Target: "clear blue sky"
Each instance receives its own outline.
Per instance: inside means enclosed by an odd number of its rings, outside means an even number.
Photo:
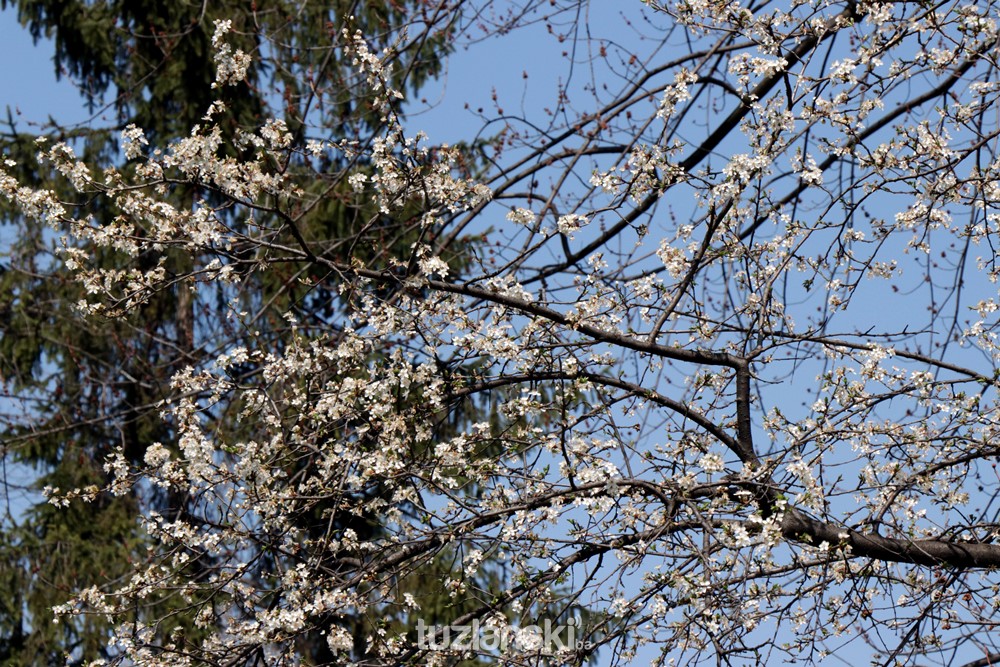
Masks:
[[[36,122],[46,120],[50,114],[63,123],[85,122],[90,116],[82,104],[77,90],[65,77],[57,83],[53,60],[54,46],[49,42],[41,42],[35,46],[29,33],[18,24],[15,12],[9,9],[0,13],[0,56],[5,64],[0,70],[0,107],[5,119],[8,106],[13,116],[25,124],[21,129],[26,131],[28,121]]]

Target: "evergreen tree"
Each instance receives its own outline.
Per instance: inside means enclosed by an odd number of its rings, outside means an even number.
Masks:
[[[216,20],[231,20],[234,45],[256,58],[246,82],[226,94],[225,125],[235,134],[269,116],[280,117],[297,140],[343,138],[366,142],[379,125],[379,117],[357,93],[350,63],[331,44],[331,35],[358,27],[396,54],[396,86],[416,88],[438,73],[447,50],[449,26],[418,14],[420,3],[334,1],[320,5],[271,0],[196,4],[131,1],[1,0],[0,8],[16,8],[20,21],[34,37],[54,40],[56,76],[67,76],[80,86],[86,105],[115,119],[111,126],[66,128],[53,122],[44,129],[52,141],[67,141],[95,168],[120,161],[120,131],[134,123],[160,144],[181,137],[206,113],[218,95],[212,40]],[[19,397],[7,414],[4,455],[35,472],[34,490],[103,487],[107,482],[106,458],[119,445],[130,461],[141,461],[153,442],[173,447],[174,430],[161,419],[159,404],[167,396],[171,374],[218,354],[241,333],[238,324],[217,322],[218,305],[194,298],[187,283],[179,282],[127,317],[86,324],[73,309],[86,292],[62,275],[58,234],[32,226],[8,209],[2,224],[15,226],[0,275],[0,372],[8,393]],[[183,517],[198,499],[149,489],[145,494],[74,502],[69,511],[57,511],[45,501],[7,513],[0,534],[0,579],[7,594],[0,609],[0,665],[84,663],[107,654],[107,627],[94,618],[54,624],[50,610],[74,591],[121,577],[133,559],[145,557],[145,540],[136,517],[154,511],[168,518]],[[350,159],[325,153],[313,157],[331,177],[304,183],[302,203],[313,208],[294,229],[282,228],[274,242],[296,243],[296,235],[322,244],[332,258],[343,252],[342,238],[368,245],[372,263],[384,263],[409,250],[411,227],[358,207],[350,190],[339,184]],[[308,269],[290,265],[259,282],[246,281],[230,292],[216,294],[219,303],[236,297],[255,313],[261,349],[280,346],[288,312],[305,322],[335,322],[350,300],[324,290]],[[34,162],[36,139],[10,119],[0,150],[17,164],[16,174],[24,182],[63,188],[66,199],[90,211],[94,225],[108,224],[121,212],[78,200]],[[160,256],[144,256],[145,268],[161,263],[168,275],[183,275],[194,261],[181,250],[166,248]],[[217,195],[210,190],[178,185],[171,191],[179,211]],[[164,600],[163,605],[177,605],[176,626],[162,632],[196,632],[180,601]],[[303,525],[329,521],[329,508],[313,507],[301,511]],[[359,517],[350,523],[355,529],[379,530],[376,517]],[[282,225],[263,214],[255,221],[232,219],[231,225]],[[322,661],[325,642],[303,647],[303,654]],[[418,38],[407,41],[405,26],[423,21]],[[122,258],[110,247],[101,262],[116,267]],[[193,558],[191,569],[207,568],[209,555]],[[275,171],[295,173],[297,163],[275,165]],[[228,428],[229,415],[219,415],[220,428]],[[462,243],[456,244],[455,264],[459,267]],[[249,363],[242,371],[251,376],[257,370]],[[247,263],[262,259],[249,253]]]

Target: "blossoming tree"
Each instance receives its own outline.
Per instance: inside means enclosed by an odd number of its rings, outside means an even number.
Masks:
[[[114,658],[123,664],[301,664],[304,637],[324,636],[331,664],[450,664],[469,659],[508,664],[575,664],[659,655],[675,664],[815,662],[832,652],[860,651],[877,664],[987,664],[1000,658],[993,618],[1000,603],[996,447],[998,384],[996,239],[1000,193],[996,6],[837,2],[742,6],[731,2],[649,3],[633,25],[647,40],[604,40],[579,3],[556,0],[519,9],[487,3],[473,13],[502,33],[542,20],[575,68],[582,58],[593,80],[560,89],[545,118],[505,116],[488,156],[493,171],[475,178],[461,153],[412,131],[396,114],[404,96],[391,85],[392,49],[374,53],[358,31],[338,36],[358,68],[357,94],[382,122],[367,141],[299,140],[276,118],[253,130],[219,126],[228,84],[241,80],[252,62],[227,42],[227,22],[216,25],[218,101],[188,138],[164,147],[148,146],[141,127],[126,128],[123,148],[135,171],[86,169],[67,145],[42,146],[49,164],[81,193],[73,203],[2,177],[0,188],[29,218],[51,224],[68,270],[87,288],[77,310],[90,321],[124,317],[162,290],[183,282],[206,313],[196,334],[204,352],[175,374],[161,414],[177,444],[150,442],[138,467],[121,451],[107,459],[108,488],[50,489],[56,507],[96,501],[104,494],[183,493],[184,514],[145,513],[143,527],[158,543],[125,579],[82,591],[55,611],[61,618],[93,614],[115,620]],[[289,305],[281,339],[260,335],[256,322],[273,308],[243,291],[246,282],[267,275],[323,292],[350,315],[344,323]],[[349,236],[320,239],[303,234],[298,223],[328,197],[287,166],[326,164],[314,178],[346,185],[369,212]],[[95,198],[122,211],[114,223],[96,225],[85,212]],[[448,575],[434,583],[454,604],[430,608],[425,579],[444,565]],[[453,641],[450,629],[470,626],[496,641]],[[176,251],[192,258],[189,271],[169,272],[163,258]],[[573,628],[554,639],[537,634],[542,619]],[[187,188],[188,206],[169,204],[163,196]],[[92,258],[110,252],[121,260],[110,270]],[[371,618],[361,638],[345,618]],[[406,238],[408,257],[381,251]],[[466,420],[470,402],[489,410]]]

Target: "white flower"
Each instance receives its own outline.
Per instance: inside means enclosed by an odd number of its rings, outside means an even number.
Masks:
[[[419,265],[421,273],[428,276],[437,275],[443,278],[447,276],[450,270],[447,264],[438,257],[426,257],[419,260]]]
[[[722,457],[715,453],[708,453],[699,459],[698,465],[707,472],[718,472],[724,470],[725,466]]]
[[[688,268],[688,261],[684,250],[673,246],[666,239],[662,241],[657,253],[671,277],[675,278],[679,278],[687,272]]]
[[[665,91],[656,115],[660,118],[665,119],[669,118],[674,114],[677,104],[691,99],[691,95],[689,89],[689,85],[696,82],[699,78],[696,74],[685,68],[681,68],[675,75],[674,83],[668,86]]]
[[[149,144],[144,134],[143,130],[133,124],[129,124],[122,132],[121,135],[123,140],[125,156],[128,159],[133,159],[142,155],[142,147]]]
[[[366,174],[358,172],[348,177],[348,181],[353,190],[357,192],[362,190],[368,180],[368,176]]]
[[[623,617],[630,607],[629,601],[624,596],[619,596],[613,600],[608,610],[614,618],[619,618]]]
[[[227,19],[223,20],[214,20],[215,31],[212,38],[212,46],[217,49],[219,48],[222,43],[223,38],[231,29],[232,25],[232,21]]]
[[[528,209],[519,207],[511,210],[506,217],[512,222],[526,226],[532,225],[536,220],[536,215]]]
[[[216,81],[211,87],[215,88],[224,85],[231,85],[245,80],[251,60],[249,55],[238,49],[234,52],[229,44],[222,41],[226,34],[231,30],[232,22],[228,20],[217,20],[215,23],[216,29],[212,39],[213,46],[216,50],[214,58],[217,70]]]
[[[268,119],[261,131],[261,135],[272,149],[283,148],[287,148],[291,143],[293,138],[284,121],[279,119]]]
[[[144,455],[144,462],[149,466],[153,468],[160,468],[170,459],[171,455],[169,450],[160,443],[156,442],[148,447]]]
[[[568,214],[559,217],[557,223],[557,228],[560,233],[565,235],[572,239],[574,233],[583,227],[588,222],[585,216],[574,214]]]
[[[350,650],[353,646],[353,639],[347,631],[339,627],[335,627],[330,630],[327,640],[329,648],[334,651],[345,650]]]
[[[621,186],[622,182],[620,177],[611,172],[594,172],[590,179],[590,184],[604,192],[606,194],[617,195]]]

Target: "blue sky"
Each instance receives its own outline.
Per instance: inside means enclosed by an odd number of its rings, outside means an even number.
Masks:
[[[65,77],[57,82],[53,60],[54,48],[51,42],[41,42],[35,46],[29,33],[18,24],[15,11],[8,10],[0,12],[0,56],[6,64],[0,71],[0,106],[5,116],[8,107],[23,130],[29,129],[27,123],[43,121],[50,115],[65,123],[84,122],[90,117],[83,105],[76,89]]]

